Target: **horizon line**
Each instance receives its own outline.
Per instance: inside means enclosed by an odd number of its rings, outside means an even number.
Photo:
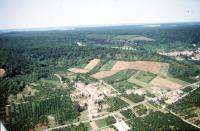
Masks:
[[[76,25],[66,26],[68,25],[64,26],[55,26],[43,27],[39,27],[23,28],[14,28],[0,29],[0,32],[13,31],[42,31],[59,30],[73,30],[77,28],[90,28],[94,27],[92,28],[99,27],[104,27],[121,26],[129,26],[133,25],[131,26],[147,25],[156,25],[160,24],[158,25],[171,24],[182,24],[186,23],[184,24],[195,23],[200,23],[200,21],[181,21],[179,22],[151,22],[147,23],[149,22],[141,23],[143,22],[139,23],[127,23],[111,24],[99,24],[83,25]],[[68,28],[70,29],[67,29]]]

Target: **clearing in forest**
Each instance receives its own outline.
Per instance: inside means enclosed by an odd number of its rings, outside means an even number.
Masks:
[[[144,36],[138,35],[119,35],[113,38],[116,39],[123,40],[136,41],[155,41],[155,40]]]
[[[171,81],[158,76],[157,77],[153,79],[150,83],[151,84],[155,86],[161,87],[171,90],[177,89],[183,86],[179,84]]]
[[[100,60],[101,59],[94,59],[90,61],[83,69],[81,68],[73,68],[67,69],[70,71],[76,73],[83,73],[83,74],[87,73],[91,70],[98,64],[99,64]]]

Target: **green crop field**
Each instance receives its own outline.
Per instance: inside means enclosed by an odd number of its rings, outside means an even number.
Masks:
[[[130,100],[136,103],[143,101],[145,97],[143,95],[133,94],[128,94],[130,95],[125,95],[123,96]]]
[[[100,69],[100,71],[107,71],[111,70],[114,65],[116,62],[116,60],[111,60],[109,61],[103,65]]]
[[[151,73],[140,71],[139,71],[135,77],[137,79],[143,82],[148,83],[153,79],[157,76],[156,75]]]
[[[127,91],[125,90],[131,89],[135,89],[140,88],[142,87],[133,83],[131,83],[125,80],[125,81],[116,82],[111,85],[115,88],[115,89],[121,93],[125,93]]]
[[[110,116],[109,117],[102,119],[96,120],[95,122],[96,124],[99,128],[107,126],[115,123],[115,118],[114,118]]]
[[[135,79],[135,76],[131,76],[133,77],[130,77],[127,81],[131,83],[133,83],[140,86],[140,87],[144,87],[148,86],[148,84],[144,82],[137,79]]]
[[[104,78],[105,81],[109,83],[112,83],[122,81],[129,79],[132,75],[136,73],[136,71],[134,70],[124,70],[120,71],[113,75],[109,77]]]

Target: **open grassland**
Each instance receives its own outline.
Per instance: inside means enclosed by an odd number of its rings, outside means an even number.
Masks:
[[[111,60],[109,61],[102,66],[100,70],[101,71],[110,71],[116,62],[116,60]]]
[[[83,110],[85,111],[80,112],[79,120],[81,121],[88,120],[89,119],[88,114],[88,110]]]
[[[116,122],[115,118],[114,118],[110,116],[109,117],[102,119],[96,120],[95,122],[98,127],[99,128],[107,126],[115,123]]]
[[[155,40],[144,36],[138,35],[119,35],[113,38],[115,39],[122,40],[135,41],[155,41]]]
[[[135,74],[135,78],[143,82],[148,83],[157,76],[154,74],[142,71],[139,71],[137,74],[136,76]]]
[[[148,84],[139,80],[135,79],[135,76],[131,76],[133,77],[130,77],[127,81],[131,83],[133,83],[140,86],[141,87],[147,87],[148,85]]]
[[[145,97],[142,95],[134,94],[130,94],[128,95],[124,95],[124,97],[134,102],[135,103],[137,103],[143,101]]]
[[[126,93],[126,90],[131,89],[135,89],[140,88],[142,87],[134,83],[131,83],[126,80],[124,81],[116,82],[115,81],[112,85],[115,89],[121,93]]]
[[[104,80],[109,83],[111,83],[123,81],[128,79],[137,72],[134,70],[122,70],[113,75],[109,77],[104,78],[103,80]]]
[[[155,86],[161,87],[162,89],[162,87],[170,90],[178,89],[179,88],[183,86],[179,84],[171,81],[158,76],[157,77],[153,79],[150,83],[151,84]]]
[[[168,72],[169,64],[165,63],[158,62],[148,61],[136,61],[130,62],[122,61],[118,61],[112,68],[111,70],[113,71],[116,70],[121,70],[132,69],[139,70],[152,73],[154,74],[158,74],[164,76],[166,76]]]
[[[170,77],[166,77],[166,79],[167,79],[174,82],[184,86],[190,84],[187,82],[176,78]]]

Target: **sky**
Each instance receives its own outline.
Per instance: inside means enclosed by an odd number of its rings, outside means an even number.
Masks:
[[[0,29],[17,29],[30,28],[51,27],[74,26],[102,25],[113,24],[128,24],[151,23],[157,23],[180,22],[200,22],[200,0],[0,0]]]

